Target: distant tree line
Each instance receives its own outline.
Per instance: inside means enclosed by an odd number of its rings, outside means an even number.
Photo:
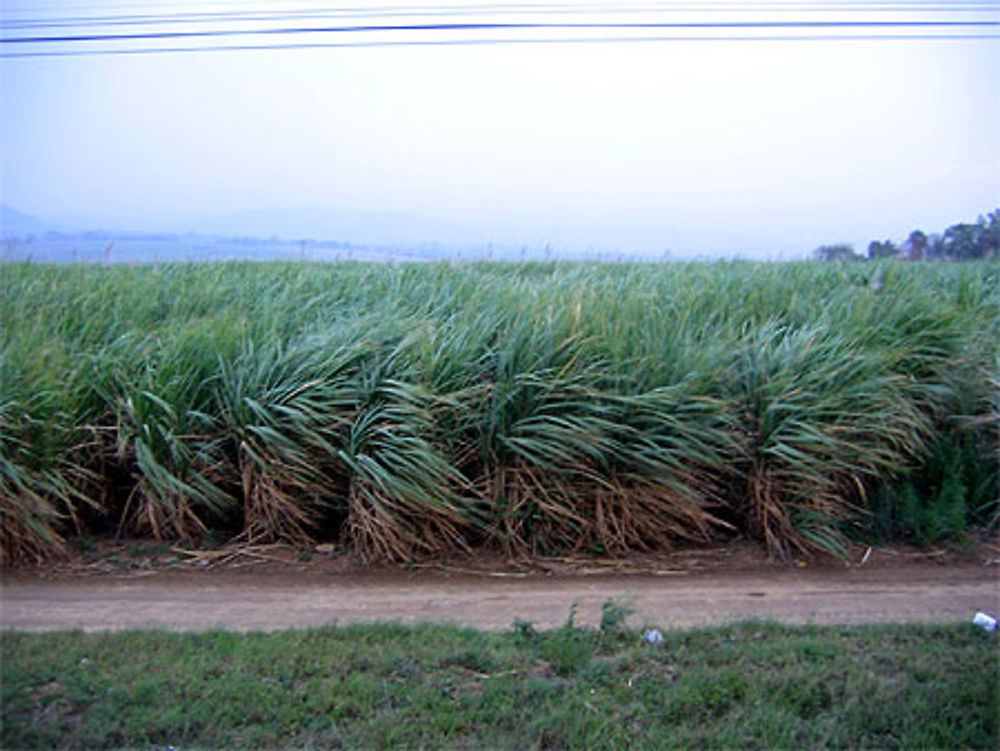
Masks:
[[[960,261],[997,258],[1000,254],[1000,208],[984,215],[980,215],[975,223],[960,223],[950,226],[941,233],[928,234],[918,229],[912,231],[904,242],[898,245],[891,239],[871,241],[868,246],[867,255],[857,252],[851,244],[823,245],[813,252],[814,257],[826,261],[858,261],[897,258],[914,261],[927,260]]]

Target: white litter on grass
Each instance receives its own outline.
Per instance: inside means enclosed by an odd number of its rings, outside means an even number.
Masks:
[[[663,635],[658,629],[647,629],[643,636],[644,641],[650,644],[660,644],[663,640]]]
[[[994,632],[997,628],[997,619],[983,612],[977,612],[972,620],[973,624],[981,627],[988,632]]]

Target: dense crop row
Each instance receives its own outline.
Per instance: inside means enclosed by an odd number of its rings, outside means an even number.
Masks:
[[[0,270],[0,480],[3,557],[9,563],[58,553],[67,532],[116,529],[170,540],[233,534],[249,539],[332,540],[350,545],[365,559],[401,559],[483,544],[519,552],[646,550],[742,532],[760,540],[776,555],[842,548],[846,535],[873,530],[879,518],[924,510],[942,494],[940,474],[926,478],[929,460],[957,445],[969,470],[946,479],[962,519],[995,520],[1000,319],[1000,270],[995,263],[927,266],[898,264],[874,267],[825,265],[422,265],[418,266],[237,264],[117,267],[5,265]],[[887,491],[911,481],[908,511]]]

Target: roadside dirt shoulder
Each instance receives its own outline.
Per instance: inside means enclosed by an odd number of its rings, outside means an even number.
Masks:
[[[861,566],[788,567],[776,565],[661,567],[630,574],[597,565],[582,571],[498,570],[494,565],[476,569],[443,564],[413,569],[360,570],[355,568],[291,570],[276,567],[263,571],[194,569],[174,570],[126,570],[100,574],[27,572],[6,573],[0,586],[0,628],[21,630],[161,628],[175,630],[269,630],[374,621],[445,622],[493,630],[507,629],[519,618],[546,629],[563,623],[575,603],[579,621],[596,625],[605,600],[627,603],[635,609],[631,624],[674,628],[719,624],[742,619],[772,619],[787,623],[846,624],[890,622],[968,622],[977,610],[1000,612],[999,568],[994,564],[980,562],[936,562],[932,559]]]

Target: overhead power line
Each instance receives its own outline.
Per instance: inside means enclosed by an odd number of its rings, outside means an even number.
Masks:
[[[766,2],[742,3],[707,1],[703,3],[636,3],[632,4],[504,3],[481,5],[415,5],[315,8],[307,10],[246,10],[80,16],[9,20],[0,23],[0,58],[80,55],[360,47],[696,41],[865,40],[995,39],[1000,30],[1000,5],[969,2],[857,2],[853,0],[807,3]],[[446,22],[417,22],[420,14],[451,14]],[[335,17],[340,23],[304,25],[303,20]],[[946,11],[947,17],[911,16],[915,11]],[[660,14],[655,20],[645,20],[636,12]],[[753,13],[767,11],[772,18],[755,20]],[[239,40],[254,37],[275,40],[259,43]],[[37,33],[43,29],[66,29],[65,33]],[[594,20],[613,12],[619,20]],[[858,13],[862,11],[881,10],[882,16]],[[213,24],[212,28],[192,28],[191,24]],[[109,27],[124,27],[127,31],[103,31]],[[290,37],[309,37],[308,41],[290,41]],[[377,18],[382,22],[364,22],[364,18]]]
[[[933,12],[970,13],[997,12],[998,5],[980,2],[925,2],[860,2],[843,0],[837,2],[786,3],[763,2],[750,4],[725,2],[585,5],[564,3],[399,6],[387,7],[316,8],[305,10],[243,10],[77,16],[46,18],[0,19],[0,29],[14,29],[202,24],[206,23],[280,21],[341,17],[364,18],[382,18],[450,15],[473,16],[506,14],[529,15],[579,15],[691,13],[706,14],[733,13],[828,13],[832,12],[871,13],[928,13]]]
[[[761,21],[717,22],[621,22],[617,23],[555,22],[449,23],[431,24],[379,24],[340,26],[284,27],[257,29],[221,29],[190,31],[170,31],[117,34],[98,34],[10,37],[0,38],[0,44],[24,44],[137,41],[223,37],[259,35],[334,34],[432,31],[437,32],[559,30],[653,30],[762,29],[866,29],[996,28],[1000,26],[1000,20],[942,20],[920,21],[904,20],[900,21]]]
[[[0,58],[70,57],[105,55],[132,55],[173,53],[263,51],[401,47],[442,47],[532,45],[640,44],[645,43],[752,42],[857,41],[977,41],[1000,39],[1000,34],[913,34],[901,35],[879,34],[823,34],[818,35],[672,36],[618,37],[561,37],[539,38],[474,38],[423,40],[392,40],[357,42],[326,42],[284,43],[253,45],[211,45],[184,47],[146,47],[34,51],[6,53],[0,51]]]

